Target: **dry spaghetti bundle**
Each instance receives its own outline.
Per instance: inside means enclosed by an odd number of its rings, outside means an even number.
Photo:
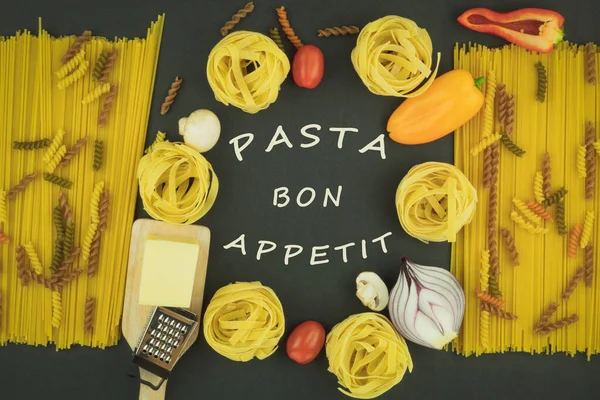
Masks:
[[[239,31],[228,35],[224,38],[214,47],[209,55],[207,65],[207,77],[216,99],[226,105],[230,104],[252,114],[265,109],[277,99],[280,87],[290,71],[290,64],[287,57],[270,38],[259,33],[244,31]]]
[[[408,234],[424,242],[433,241],[446,241],[453,242],[461,228],[470,222],[473,217],[477,200],[477,192],[473,186],[460,170],[452,165],[438,162],[429,162],[413,166],[404,177],[397,188],[395,200],[399,219],[402,226]]]
[[[367,88],[374,94],[399,97],[415,97],[423,93],[433,82],[437,74],[441,55],[438,53],[436,68],[432,70],[433,58],[433,49],[430,37],[426,30],[419,27],[414,21],[398,16],[390,15],[374,21],[368,24],[361,30],[351,56],[352,62],[357,73]]]
[[[254,10],[254,3],[249,1],[243,8],[238,10],[232,17],[231,20],[227,21],[221,29],[220,31],[222,36],[226,36],[238,23],[250,13]]]

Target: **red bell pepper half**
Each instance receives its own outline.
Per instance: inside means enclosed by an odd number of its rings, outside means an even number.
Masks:
[[[536,8],[526,8],[505,13],[500,13],[484,8],[475,8],[467,11],[458,18],[458,22],[469,29],[480,32],[492,34],[503,38],[508,41],[524,48],[542,53],[550,53],[556,44],[560,42],[564,36],[563,26],[565,17],[554,11]]]

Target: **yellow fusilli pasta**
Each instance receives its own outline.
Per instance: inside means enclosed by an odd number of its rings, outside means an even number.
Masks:
[[[88,260],[89,256],[90,256],[91,246],[100,222],[99,211],[100,197],[104,188],[104,182],[101,181],[96,184],[93,190],[91,199],[90,208],[90,219],[91,221],[86,234],[83,241],[81,250],[82,254],[84,260]]]
[[[54,290],[52,293],[52,325],[55,329],[59,327],[62,319],[62,297],[60,291]]]
[[[26,252],[29,259],[30,264],[36,274],[40,275],[43,274],[43,268],[40,260],[38,256],[32,243],[30,242],[23,246]]]
[[[540,204],[545,200],[545,198],[543,190],[543,176],[541,172],[537,171],[535,175],[533,189],[536,202]]]
[[[490,259],[489,250],[482,250],[481,260],[480,273],[480,291],[487,291],[489,284],[489,279]]]
[[[51,158],[46,164],[46,172],[51,174],[55,171],[58,165],[66,153],[67,151],[66,145],[61,145]]]
[[[536,225],[542,225],[542,218],[531,210],[524,202],[517,198],[513,198],[513,203],[516,209],[527,219]]]
[[[484,139],[492,134],[494,118],[494,105],[496,89],[497,82],[496,79],[496,75],[494,70],[490,70],[487,75],[486,92],[485,97],[484,120],[483,122],[482,135]]]
[[[547,228],[542,227],[533,225],[531,222],[527,221],[520,215],[515,211],[511,211],[511,218],[520,228],[524,229],[529,232],[535,234],[543,234],[547,233]]]
[[[105,83],[96,87],[94,90],[90,92],[86,95],[84,97],[82,100],[82,105],[86,105],[98,99],[104,94],[108,93],[109,92],[111,88],[111,84],[109,83]]]
[[[81,49],[74,57],[65,64],[58,70],[56,72],[58,79],[63,79],[77,67],[85,58],[85,50]]]
[[[485,310],[481,310],[480,319],[480,342],[483,349],[488,349],[489,347],[490,313]]]
[[[595,213],[592,211],[587,211],[585,217],[584,223],[583,225],[583,229],[580,240],[580,246],[583,250],[589,243],[591,238],[593,225],[595,217]]]
[[[495,142],[499,141],[502,136],[501,134],[493,134],[495,135],[490,135],[484,138],[471,149],[471,155],[474,156],[478,155],[480,153]]]
[[[53,138],[50,145],[47,149],[43,157],[43,162],[46,163],[50,162],[50,161],[54,155],[58,150],[63,143],[65,132],[63,129],[59,129],[57,133]]]
[[[79,65],[76,71],[67,76],[63,79],[59,80],[57,85],[59,89],[65,89],[80,79],[84,76],[89,66],[89,62],[87,60],[83,60]]]

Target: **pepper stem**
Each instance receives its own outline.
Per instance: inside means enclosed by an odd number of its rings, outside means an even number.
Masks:
[[[483,77],[476,78],[474,81],[475,86],[480,90],[482,89],[481,87],[482,85],[485,81],[486,80],[485,77],[481,76]]]

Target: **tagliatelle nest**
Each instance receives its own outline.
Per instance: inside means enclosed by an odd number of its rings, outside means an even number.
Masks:
[[[228,35],[217,44],[210,53],[207,64],[207,78],[217,100],[226,105],[230,104],[252,114],[265,109],[277,99],[280,86],[288,75],[290,68],[289,60],[284,52],[280,50],[272,39],[262,34],[248,31],[238,31]]]
[[[181,143],[162,142],[154,145],[151,152],[144,156],[140,161],[138,168],[138,174],[140,194],[145,209],[151,217],[177,225],[191,224],[195,222],[207,213],[214,203],[218,190],[218,179],[210,164],[200,153]]]
[[[351,57],[354,68],[363,82],[372,93],[380,95],[400,97],[415,97],[423,93],[433,82],[438,71],[441,53],[437,54],[436,70],[432,70],[433,50],[431,39],[426,30],[421,28],[412,20],[393,15],[381,18],[368,24],[361,30]]]
[[[424,242],[432,241],[437,242],[445,241],[454,242],[457,234],[463,226],[471,222],[476,208],[477,198],[477,192],[465,175],[456,167],[447,163],[433,162],[429,162],[413,166],[398,185],[395,201],[400,222],[405,231],[410,235]]]

